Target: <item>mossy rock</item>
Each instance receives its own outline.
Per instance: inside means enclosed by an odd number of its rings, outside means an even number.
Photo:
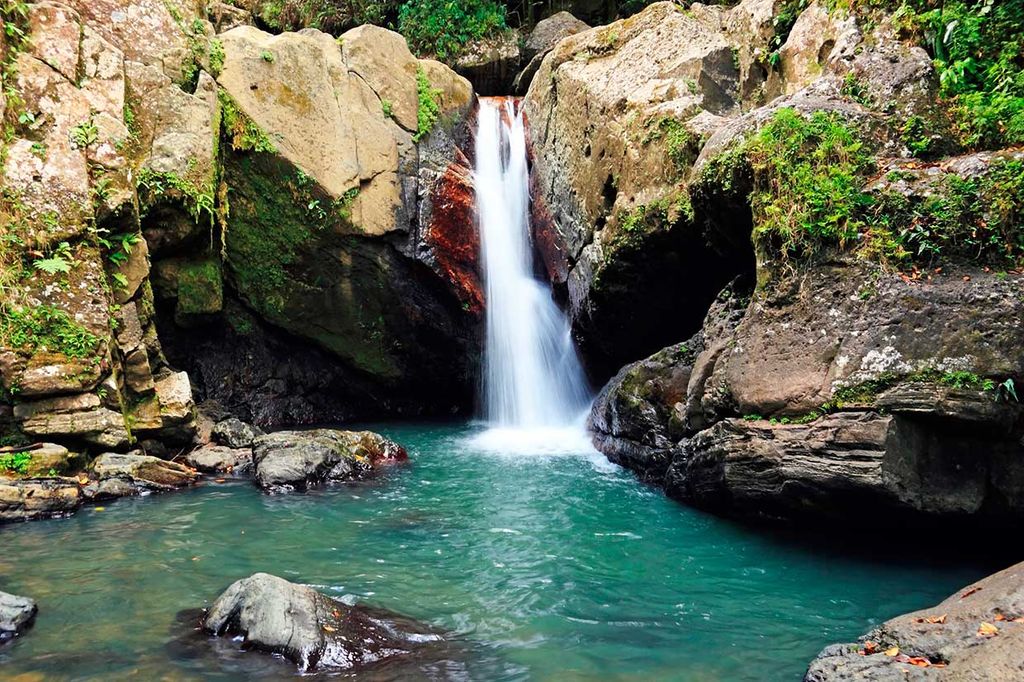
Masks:
[[[223,307],[223,289],[220,265],[218,261],[213,259],[206,259],[188,263],[182,265],[177,278],[177,303],[175,311],[175,321],[182,326],[190,326],[207,320],[221,311]]]

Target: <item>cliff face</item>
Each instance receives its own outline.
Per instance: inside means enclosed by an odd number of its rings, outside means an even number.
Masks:
[[[773,38],[773,2],[744,2],[730,9],[653,5],[633,18],[564,39],[543,63],[527,97],[542,192],[564,246],[567,287],[575,332],[597,368],[660,351],[619,371],[598,397],[590,420],[599,449],[681,499],[730,511],[756,515],[840,514],[874,503],[906,517],[982,515],[1008,522],[1021,515],[1020,414],[1015,387],[1021,380],[1019,236],[1021,152],[1017,148],[967,153],[957,147],[931,59],[882,12],[865,17],[811,3],[784,37]]]
[[[336,39],[314,31],[273,36],[246,25],[244,13],[212,17],[225,32],[219,35],[205,13],[205,2],[107,1],[29,3],[26,17],[9,16],[27,36],[3,45],[6,92],[3,169],[2,318],[0,341],[5,439],[43,438],[97,448],[123,448],[142,438],[188,442],[194,416],[188,371],[201,398],[216,397],[263,424],[323,421],[395,411],[445,411],[469,405],[478,343],[474,322],[482,307],[476,261],[452,232],[451,210],[433,210],[438,199],[471,218],[472,191],[464,151],[475,98],[467,81],[436,61],[414,59],[399,35],[368,25]]]

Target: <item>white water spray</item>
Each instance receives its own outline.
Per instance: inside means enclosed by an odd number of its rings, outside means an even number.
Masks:
[[[511,99],[480,100],[474,178],[477,201],[486,297],[486,335],[483,374],[484,417],[492,427],[489,439],[507,450],[509,445],[532,446],[555,439],[565,445],[565,436],[572,431],[576,446],[586,442],[581,422],[590,400],[589,391],[571,336],[568,321],[551,297],[550,289],[534,277],[529,218],[529,184],[524,123]]]

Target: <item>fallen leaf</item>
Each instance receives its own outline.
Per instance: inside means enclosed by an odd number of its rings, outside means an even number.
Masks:
[[[962,278],[964,282],[968,282],[971,281],[971,277],[967,275],[966,275]]]
[[[959,599],[963,599],[977,592],[982,589],[980,586],[968,590],[961,595]]]
[[[942,663],[935,663],[931,665],[933,666],[931,667],[940,668],[946,668],[948,664]]]
[[[100,512],[105,511],[105,507],[100,506],[96,507],[93,509],[97,512]]]
[[[324,626],[323,624],[323,630],[329,633],[333,633],[337,631],[334,627],[325,624]]]
[[[894,646],[884,651],[885,656],[894,657],[899,654],[899,646]]]
[[[977,636],[986,637],[991,637],[997,635],[999,631],[997,627],[990,623],[986,622],[982,622],[979,627],[977,632]]]
[[[222,478],[219,478],[215,479],[216,484],[217,483],[225,483],[226,481],[226,479]]]
[[[926,658],[922,657],[912,657],[906,662],[912,665],[920,667],[928,667],[932,665],[930,660]]]
[[[200,557],[199,556],[195,556],[190,560],[195,561],[199,561],[200,559]]]
[[[1005,616],[1001,613],[997,613],[994,617],[993,620],[997,622],[1004,621],[1006,620]]]
[[[872,654],[876,652],[877,648],[877,644],[867,640],[864,644],[864,648],[863,650],[865,654]]]
[[[1013,619],[1009,622],[1018,623],[1024,623],[1024,617],[1018,617]]]
[[[914,622],[919,623],[939,624],[943,624],[946,622],[947,614],[943,614],[940,616],[936,616],[922,617],[916,618]]]

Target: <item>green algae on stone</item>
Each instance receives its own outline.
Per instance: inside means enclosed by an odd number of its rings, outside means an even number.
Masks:
[[[185,263],[178,274],[177,289],[177,303],[175,313],[175,321],[182,326],[187,326],[197,319],[218,313],[223,307],[223,289],[219,262],[213,259],[206,259],[201,261]]]

